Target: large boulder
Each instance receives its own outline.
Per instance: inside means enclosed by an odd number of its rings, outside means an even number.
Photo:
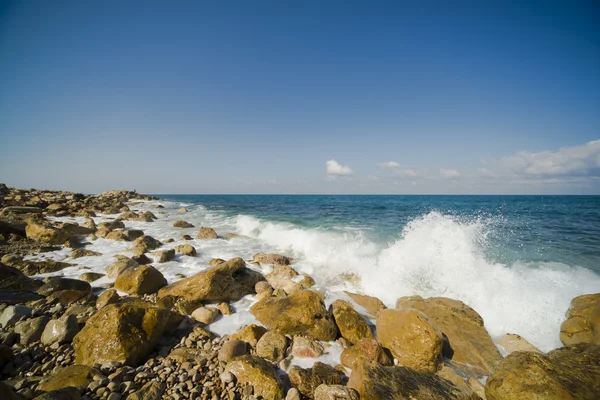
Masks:
[[[50,318],[46,316],[40,316],[40,317],[29,319],[20,323],[15,327],[15,331],[20,337],[20,343],[25,346],[29,345],[40,340],[46,325],[50,320]]]
[[[230,372],[236,377],[238,382],[250,383],[253,387],[255,396],[261,396],[265,400],[282,400],[284,397],[283,384],[276,373],[274,365],[259,357],[245,355],[234,359],[227,364],[226,371]]]
[[[286,350],[288,347],[288,339],[284,335],[274,332],[266,332],[258,341],[256,345],[256,354],[260,357],[267,359],[274,362],[280,362],[286,355]]]
[[[86,292],[87,294],[91,293],[91,285],[87,282],[81,280],[68,278],[58,277],[50,277],[46,279],[46,283],[37,290],[37,293],[44,296],[48,296],[55,292],[66,290],[74,290]]]
[[[572,299],[570,306],[566,314],[566,320],[562,323],[560,331],[560,339],[563,344],[567,346],[579,343],[592,343],[600,346],[600,293],[579,296]]]
[[[185,255],[186,256],[194,257],[198,254],[197,253],[196,249],[192,246],[188,244],[183,244],[175,247],[175,250],[177,254]]]
[[[201,227],[197,236],[197,239],[216,239],[219,237],[218,236],[214,230],[214,229],[207,227]]]
[[[272,264],[289,265],[291,260],[287,257],[282,255],[276,254],[257,253],[253,256],[253,260],[261,264]]]
[[[99,310],[96,314],[89,318],[85,326],[74,338],[73,345],[76,356],[76,363],[91,366],[96,363],[102,364],[114,361],[133,366],[140,364],[154,348],[163,334],[177,325],[181,319],[180,315],[167,309],[155,307],[147,303],[139,301],[130,303],[108,305]]]
[[[344,293],[350,297],[355,303],[364,308],[367,314],[371,317],[376,318],[380,311],[387,308],[383,302],[378,298],[366,295],[363,295],[345,291]]]
[[[441,366],[442,358],[442,348],[443,340],[441,332],[434,326],[422,312],[412,309],[399,310],[393,309],[381,310],[376,324],[378,339],[382,346],[390,350],[394,357],[398,359],[400,365],[420,371],[435,372]]]
[[[353,370],[359,367],[361,364],[373,361],[385,366],[390,366],[394,364],[392,360],[378,342],[374,339],[365,338],[361,340],[355,345],[343,350],[340,357],[340,361],[342,365]]]
[[[447,298],[434,298],[424,299],[418,296],[398,298],[397,308],[413,308],[423,312],[431,322],[435,324],[444,335],[444,342],[443,355],[453,360],[453,362],[462,364],[473,373],[487,376],[502,359],[501,355],[484,326],[484,321],[478,313],[463,302]]]
[[[132,259],[125,258],[127,259],[121,259],[112,264],[108,265],[105,269],[106,273],[109,278],[115,279],[122,273],[126,270],[131,268],[135,268],[139,266],[139,263]]]
[[[0,263],[0,303],[9,304],[23,303],[29,301],[43,298],[35,293],[34,292],[44,283],[38,280],[29,278],[16,268]]]
[[[161,242],[155,239],[150,236],[144,235],[134,240],[132,244],[132,251],[135,256],[139,256],[151,250],[153,250],[161,246],[162,244]]]
[[[235,258],[200,272],[162,288],[158,293],[159,298],[170,296],[181,298],[191,302],[210,301],[221,301],[238,300],[246,295],[254,293],[254,287],[257,282],[265,279],[261,275],[246,268],[244,260],[240,258]]]
[[[66,314],[59,318],[51,320],[46,324],[41,336],[41,342],[46,345],[50,345],[54,343],[61,344],[71,342],[74,337],[79,331],[79,327],[76,315],[68,315]]]
[[[506,352],[506,354],[510,354],[517,351],[525,351],[542,352],[526,340],[520,336],[515,334],[506,334],[499,339],[498,338],[497,344],[501,346]]]
[[[56,245],[61,244],[68,240],[71,234],[66,230],[55,227],[46,220],[42,218],[33,218],[28,221],[26,228],[26,237],[37,242]]]
[[[342,337],[352,344],[354,344],[364,338],[372,338],[374,337],[370,327],[362,316],[347,302],[343,300],[337,300],[332,303],[331,308],[334,320],[339,330]]]
[[[304,369],[297,366],[291,367],[288,373],[292,386],[297,388],[304,397],[312,399],[316,388],[322,384],[333,385],[340,385],[342,382],[342,373],[331,366],[320,362],[315,362],[313,367]]]
[[[348,385],[359,393],[361,400],[449,400],[479,400],[479,397],[471,392],[464,392],[453,383],[433,373],[418,371],[403,366],[393,367],[386,367],[373,363],[363,365],[359,368],[352,371]]]
[[[528,400],[546,399],[567,400],[591,400],[600,398],[600,346],[586,343],[582,343],[573,346],[557,349],[545,354],[533,352],[516,352],[503,359],[494,372],[487,380],[485,393],[487,400],[507,400],[511,399]]]
[[[131,295],[139,295],[155,293],[161,288],[167,285],[167,281],[161,272],[149,265],[142,265],[142,266],[126,269],[118,276],[115,282],[115,289],[125,292]]]
[[[332,341],[337,337],[337,327],[332,317],[327,311],[323,302],[323,297],[320,293],[310,290],[304,290],[285,297],[267,297],[262,299],[251,307],[251,311],[258,320],[269,329],[282,334],[299,335],[303,335],[315,340]]]
[[[44,378],[38,386],[38,390],[45,391],[50,391],[62,389],[67,387],[86,388],[93,380],[94,376],[102,376],[102,374],[97,370],[88,366],[82,365],[73,365],[60,369],[51,375]]]

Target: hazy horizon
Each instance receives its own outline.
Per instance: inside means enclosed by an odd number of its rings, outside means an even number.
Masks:
[[[594,1],[444,2],[382,2],[365,4],[306,2],[291,4],[264,1],[219,3],[148,1],[142,7],[134,2],[0,1],[0,181],[9,186],[93,193],[114,189],[135,189],[140,193],[189,194],[600,194],[600,6]]]

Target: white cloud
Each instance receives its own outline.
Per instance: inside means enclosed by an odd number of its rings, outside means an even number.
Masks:
[[[565,175],[597,175],[600,171],[600,140],[595,140],[579,146],[565,147],[555,152],[549,151],[545,151],[537,153],[531,153],[523,151],[511,156],[501,158],[502,164],[517,174],[534,175],[532,176],[552,175],[556,176]]]
[[[400,167],[400,164],[398,162],[392,161],[388,161],[390,162],[379,163],[378,165],[383,168],[395,168]]]
[[[440,176],[445,179],[455,179],[459,177],[460,176],[460,172],[456,170],[452,169],[440,169]]]
[[[388,161],[390,162],[378,163],[377,165],[382,168],[390,170],[393,176],[401,178],[413,178],[419,176],[419,174],[416,170],[404,167],[400,163],[393,161]]]
[[[330,160],[326,162],[326,170],[327,174],[334,175],[346,175],[344,176],[350,175],[353,173],[352,169],[348,166],[344,166],[338,163],[338,162],[334,160]]]

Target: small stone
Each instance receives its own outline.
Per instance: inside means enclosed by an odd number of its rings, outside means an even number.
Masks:
[[[285,400],[301,400],[301,396],[299,390],[296,388],[291,388],[287,393]]]
[[[192,318],[205,325],[209,325],[211,323],[215,320],[219,313],[217,309],[209,307],[200,307],[195,310],[191,313]]]
[[[228,383],[233,382],[234,378],[235,378],[233,374],[230,372],[227,371],[220,374],[220,378],[222,382],[227,384]]]

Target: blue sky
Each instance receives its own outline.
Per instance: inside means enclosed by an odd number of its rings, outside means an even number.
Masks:
[[[88,192],[125,188],[154,193],[600,193],[600,128],[600,6],[594,1],[445,2],[273,1],[190,2],[84,1],[0,1],[0,181],[12,186],[64,189]]]

